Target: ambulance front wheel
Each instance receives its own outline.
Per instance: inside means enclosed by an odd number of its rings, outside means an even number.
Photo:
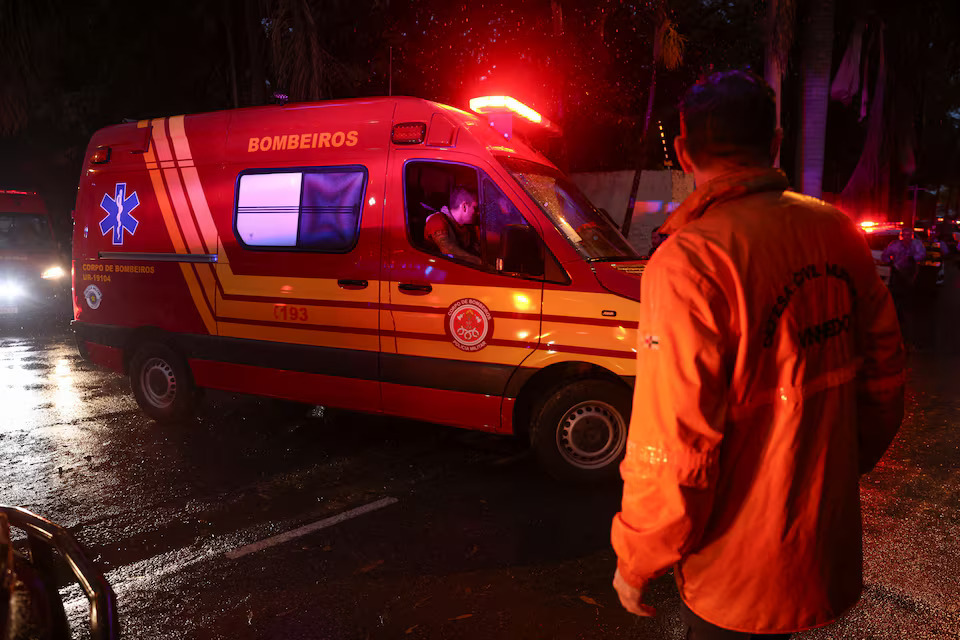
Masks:
[[[142,410],[157,422],[166,423],[180,421],[193,416],[198,394],[186,361],[170,347],[160,343],[145,343],[138,348],[131,361],[129,371],[133,394]]]
[[[630,390],[625,386],[609,380],[596,379],[572,382],[558,388],[544,401],[534,413],[530,431],[531,445],[541,464],[547,472],[560,480],[579,483],[603,482],[617,477],[620,463],[625,451],[631,399]]]

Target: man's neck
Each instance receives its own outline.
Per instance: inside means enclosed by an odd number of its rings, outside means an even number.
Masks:
[[[446,215],[448,219],[454,226],[454,227],[458,228],[463,226],[458,222],[453,214],[454,213],[447,213]]]
[[[693,173],[696,185],[701,186],[714,179],[724,175],[740,171],[762,169],[767,169],[772,168],[768,165],[756,164],[748,164],[721,162],[714,162],[704,168],[693,166]]]

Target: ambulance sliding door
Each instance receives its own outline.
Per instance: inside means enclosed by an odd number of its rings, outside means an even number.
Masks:
[[[383,405],[387,412],[453,425],[494,430],[502,428],[501,414],[513,406],[502,398],[512,374],[539,344],[542,289],[542,256],[538,257],[539,230],[520,213],[511,196],[492,179],[493,167],[480,167],[474,157],[448,152],[449,163],[417,158],[415,152],[397,150],[392,158],[394,170],[390,172],[388,191],[390,206],[385,213],[387,304],[392,317],[396,352],[382,354]],[[427,218],[449,204],[452,189],[464,187],[478,199],[476,235],[473,247],[480,259],[478,263],[445,256],[423,237]],[[505,247],[511,244],[531,248],[525,265],[504,263]]]
[[[263,121],[239,113],[231,127],[228,157],[242,160],[227,166],[234,190],[228,218],[217,222],[222,235],[217,267],[221,287],[217,302],[219,332],[229,350],[235,384],[260,394],[292,398],[311,403],[369,411],[381,410],[379,374],[380,331],[379,320],[381,229],[386,155],[382,150],[386,135],[371,124],[375,119],[358,104],[349,122],[317,121],[309,110],[287,113],[266,136]],[[334,129],[331,139],[341,144],[311,149],[309,132],[321,128]],[[295,149],[289,149],[294,137],[298,143]],[[286,145],[274,143],[286,136]]]

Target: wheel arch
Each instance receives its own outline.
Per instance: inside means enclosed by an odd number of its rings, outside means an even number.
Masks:
[[[129,375],[130,371],[130,365],[133,358],[140,346],[149,342],[157,342],[165,345],[172,349],[185,359],[185,355],[181,346],[176,339],[174,334],[155,326],[143,326],[135,329],[128,335],[125,341],[123,351],[123,362],[124,374]]]
[[[602,379],[611,381],[622,386],[632,392],[633,386],[633,378],[619,375],[597,364],[583,361],[566,361],[553,364],[538,370],[525,380],[517,393],[512,415],[514,435],[524,438],[529,438],[530,423],[535,409],[549,397],[550,392],[564,384],[580,380],[593,379]]]

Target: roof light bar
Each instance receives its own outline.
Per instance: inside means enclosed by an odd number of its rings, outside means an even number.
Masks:
[[[880,222],[869,220],[864,220],[859,223],[859,225],[864,232],[869,233],[880,231],[885,231],[898,228],[902,226],[902,223],[898,222]]]
[[[479,114],[510,112],[536,124],[540,124],[544,122],[543,117],[536,111],[512,97],[508,96],[484,96],[470,99],[469,104],[471,110]]]

